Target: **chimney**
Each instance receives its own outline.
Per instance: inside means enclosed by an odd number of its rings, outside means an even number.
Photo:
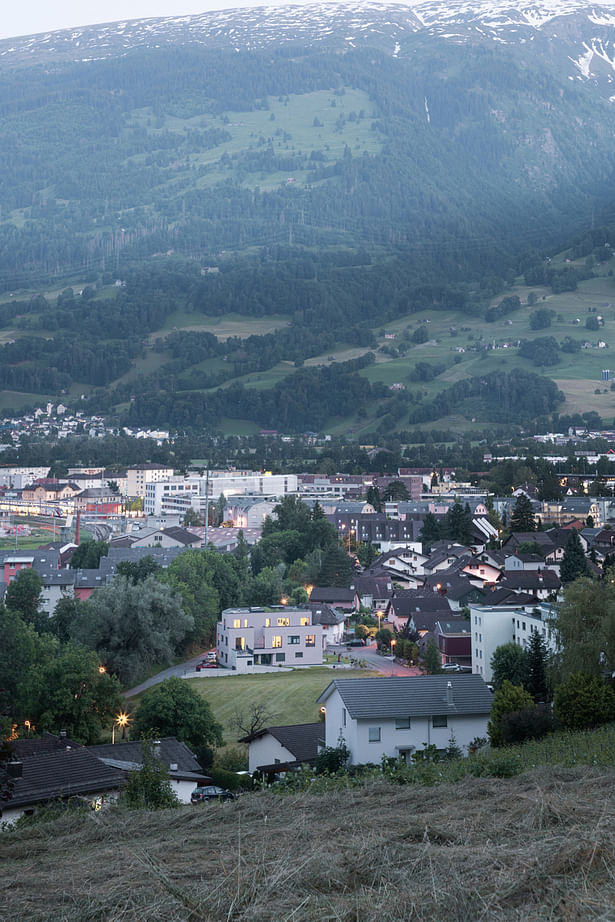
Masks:
[[[454,702],[453,701],[453,694],[452,683],[450,680],[447,682],[446,697],[446,701],[447,705],[452,706]]]

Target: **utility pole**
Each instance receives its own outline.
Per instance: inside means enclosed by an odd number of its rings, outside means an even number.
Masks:
[[[209,462],[206,469],[206,498],[205,521],[205,549],[208,545],[209,515]]]

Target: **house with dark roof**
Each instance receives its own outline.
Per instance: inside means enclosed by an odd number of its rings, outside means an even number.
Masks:
[[[58,737],[53,745],[48,739],[23,741],[29,743],[41,743],[41,746],[16,747],[12,762],[8,763],[9,782],[8,799],[0,804],[0,821],[12,824],[23,815],[32,815],[41,807],[59,800],[64,801],[75,798],[95,809],[115,800],[125,780],[123,773],[116,768],[103,763],[84,747]]]
[[[512,571],[506,572],[499,584],[502,588],[506,588],[531,595],[538,600],[544,600],[557,594],[561,587],[561,580],[553,569],[542,569],[544,570]]]
[[[325,732],[326,746],[337,747],[342,740],[349,750],[351,764],[379,763],[384,755],[409,760],[413,753],[431,744],[444,753],[453,735],[457,745],[466,751],[475,737],[485,737],[492,703],[491,693],[480,675],[452,675],[343,679],[333,680],[319,698],[318,703],[326,709]]]
[[[260,771],[268,773],[277,773],[291,770],[305,763],[314,763],[319,750],[324,746],[325,727],[323,721],[315,723],[264,728],[238,740],[249,745],[249,772]]]
[[[356,590],[337,587],[314,587],[311,592],[310,597],[310,606],[315,606],[329,605],[345,613],[351,613],[359,610],[359,598]]]
[[[211,783],[212,779],[204,773],[198,761],[187,745],[173,737],[153,741],[154,754],[168,769],[173,792],[181,803],[190,803],[191,794],[196,786]],[[141,770],[143,764],[142,741],[123,741],[113,744],[104,744],[89,746],[88,751],[106,765],[120,771],[127,777],[129,773]]]
[[[321,625],[323,633],[323,642],[325,646],[330,645],[336,645],[342,643],[344,634],[345,624],[345,615],[332,606],[316,603],[310,606],[312,613],[312,623]]]

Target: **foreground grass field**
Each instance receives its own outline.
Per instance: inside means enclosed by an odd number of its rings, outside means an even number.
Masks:
[[[366,670],[334,670],[323,666],[284,673],[267,673],[259,675],[233,676],[190,680],[191,686],[208,701],[215,717],[222,725],[226,742],[234,742],[238,736],[232,725],[236,713],[247,715],[254,704],[265,706],[272,715],[268,723],[272,725],[287,725],[314,722],[319,719],[319,707],[316,703],[317,698],[332,680],[341,677],[345,678],[364,677],[375,674]]]
[[[548,767],[511,779],[478,778],[434,787],[398,787],[378,779],[359,789],[281,796],[268,792],[245,794],[235,803],[182,808],[154,813],[120,810],[72,815],[0,835],[2,922],[230,922],[540,922],[584,922],[614,919],[615,813],[612,796],[614,769]]]

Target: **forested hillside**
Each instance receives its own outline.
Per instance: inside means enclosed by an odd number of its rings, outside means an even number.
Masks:
[[[0,383],[5,411],[51,398],[69,402],[87,395],[91,409],[140,424],[180,427],[246,424],[294,431],[335,425],[369,427],[373,419],[404,427],[450,414],[458,402],[473,401],[474,416],[520,425],[556,410],[562,398],[543,381],[533,386],[537,401],[514,400],[501,416],[481,397],[485,368],[450,372],[451,361],[408,363],[401,376],[389,380],[372,367],[406,352],[384,353],[384,326],[395,322],[412,347],[414,318],[434,309],[478,336],[482,323],[506,320],[493,310],[524,283],[556,295],[597,274],[593,265],[547,266],[544,257],[591,234],[582,257],[592,256],[603,277],[609,274],[615,117],[611,104],[587,82],[570,81],[562,55],[534,53],[548,47],[541,33],[531,55],[522,44],[497,45],[477,35],[460,44],[420,30],[406,35],[402,54],[386,51],[387,12],[384,7],[373,40],[348,45],[340,28],[318,42],[298,35],[248,50],[217,38],[212,30],[170,33],[159,43],[132,42],[124,29],[122,47],[101,41],[98,55],[91,29],[86,58],[68,40],[55,53],[34,42],[20,52],[0,42],[0,73],[4,90],[0,104]],[[391,384],[436,380],[438,395],[418,387],[391,393]],[[219,333],[214,326],[229,315],[238,321],[232,335]],[[519,366],[530,375],[536,362],[527,346]],[[267,332],[253,322],[271,317]]]

